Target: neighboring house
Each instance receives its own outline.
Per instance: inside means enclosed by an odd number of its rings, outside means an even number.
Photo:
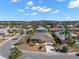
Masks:
[[[58,37],[61,42],[64,43],[65,43],[65,36],[63,31],[57,31],[59,32],[55,32],[56,37]]]
[[[33,31],[33,28],[28,28],[27,31]]]
[[[48,29],[52,32],[55,32],[62,31],[62,28],[56,28],[58,27],[54,28],[52,28]],[[79,28],[77,27],[69,27],[69,31],[75,32],[79,31]],[[71,26],[70,24],[69,26]]]
[[[4,36],[5,34],[5,32],[0,32],[0,36]]]
[[[67,25],[68,28],[74,28],[74,25]]]
[[[28,25],[27,28],[32,28],[32,25]]]
[[[79,28],[77,27],[73,27],[75,28],[69,28],[70,31],[79,31]]]
[[[62,31],[57,31],[59,32],[55,32],[55,34],[59,39],[62,43],[66,43],[65,36],[64,32]],[[72,37],[76,37],[77,35],[70,32],[70,33]]]
[[[0,31],[0,36],[3,36],[9,34],[7,31],[9,29],[5,28],[1,28]]]
[[[52,32],[62,31],[62,28],[50,28],[49,30]]]
[[[0,29],[7,28],[7,26],[4,26],[0,25]]]
[[[54,42],[54,38],[51,36],[52,35],[48,33],[48,29],[47,29],[43,27],[38,27],[40,28],[37,28],[35,33],[31,36],[31,39],[38,41],[42,41],[41,40],[47,43]]]
[[[48,32],[48,29],[44,27],[41,26],[37,28],[36,31],[37,32]]]

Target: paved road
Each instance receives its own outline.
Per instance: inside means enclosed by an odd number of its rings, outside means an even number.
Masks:
[[[41,53],[29,53],[29,52],[24,52],[22,55],[19,59],[79,59],[79,57],[74,55],[51,55],[51,54],[41,54]],[[12,43],[15,43],[16,41],[15,40],[12,40],[12,39],[16,37],[19,41],[21,36],[19,35],[14,36],[13,38],[11,38],[11,40],[8,41],[9,41],[2,45],[2,46],[0,46],[0,55],[4,56],[4,57],[8,57],[8,54],[9,54],[9,50],[11,48]],[[19,39],[18,38],[19,38]]]
[[[17,38],[21,37],[20,36],[19,34],[15,35],[14,37],[10,38],[10,40],[6,42],[6,43],[1,46],[0,47],[0,55],[6,57],[8,57],[9,52],[12,44],[15,42],[16,42],[16,40],[12,40],[12,39]],[[18,40],[19,40],[20,39],[18,39]]]
[[[54,55],[46,54],[48,55],[44,54],[40,54],[34,53],[36,54],[32,53],[25,53],[27,52],[23,53],[23,55],[18,59],[79,59],[79,57],[74,55]]]

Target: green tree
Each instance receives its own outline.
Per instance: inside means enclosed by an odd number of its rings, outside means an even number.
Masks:
[[[64,46],[61,51],[62,52],[66,53],[67,51],[68,53],[68,47]]]
[[[6,31],[10,34],[12,34],[14,32],[10,29],[9,29]]]
[[[64,26],[64,33],[66,41],[69,46],[72,46],[73,45],[73,41],[74,41],[71,35],[71,34],[65,24]]]
[[[9,59],[17,59],[21,56],[22,52],[16,47],[10,49]]]

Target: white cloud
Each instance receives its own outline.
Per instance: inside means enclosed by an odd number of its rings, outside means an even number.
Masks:
[[[38,13],[34,12],[31,14],[33,16],[37,14]]]
[[[55,10],[54,12],[55,14],[59,13],[60,10]]]
[[[33,6],[34,4],[34,2],[32,1],[30,1],[28,2],[27,3],[28,6]]]
[[[40,12],[44,12],[42,13],[47,12],[53,11],[52,10],[52,8],[43,7],[39,6],[34,6],[30,9],[35,10]]]
[[[35,6],[31,8],[33,10],[37,10],[41,7],[39,6]]]
[[[56,14],[60,12],[60,10],[58,9],[54,11],[50,14]]]
[[[15,3],[19,1],[20,0],[11,0],[12,3]]]
[[[53,10],[51,8],[41,7],[40,7],[38,11],[43,12],[49,12]]]
[[[17,9],[17,11],[23,13],[25,11],[22,9]]]
[[[68,7],[70,8],[74,8],[79,7],[79,0],[71,0],[69,3]]]
[[[29,7],[25,7],[25,9],[29,9]]]

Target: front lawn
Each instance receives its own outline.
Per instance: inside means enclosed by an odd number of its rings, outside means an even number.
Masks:
[[[23,37],[20,41],[15,44],[17,46],[21,49],[23,50],[32,51],[37,51],[41,52],[41,51],[45,51],[45,45],[42,43],[29,42],[25,42],[27,41],[27,37],[26,39],[24,38],[23,40]],[[42,49],[43,49],[44,50],[42,50]]]
[[[35,44],[33,45],[29,44],[25,43],[27,44],[18,45],[19,48],[24,50],[31,51],[40,51],[38,52],[43,51],[40,49],[44,47],[44,45],[42,44]]]
[[[73,47],[72,50],[74,52],[79,52],[79,45],[77,45]]]

